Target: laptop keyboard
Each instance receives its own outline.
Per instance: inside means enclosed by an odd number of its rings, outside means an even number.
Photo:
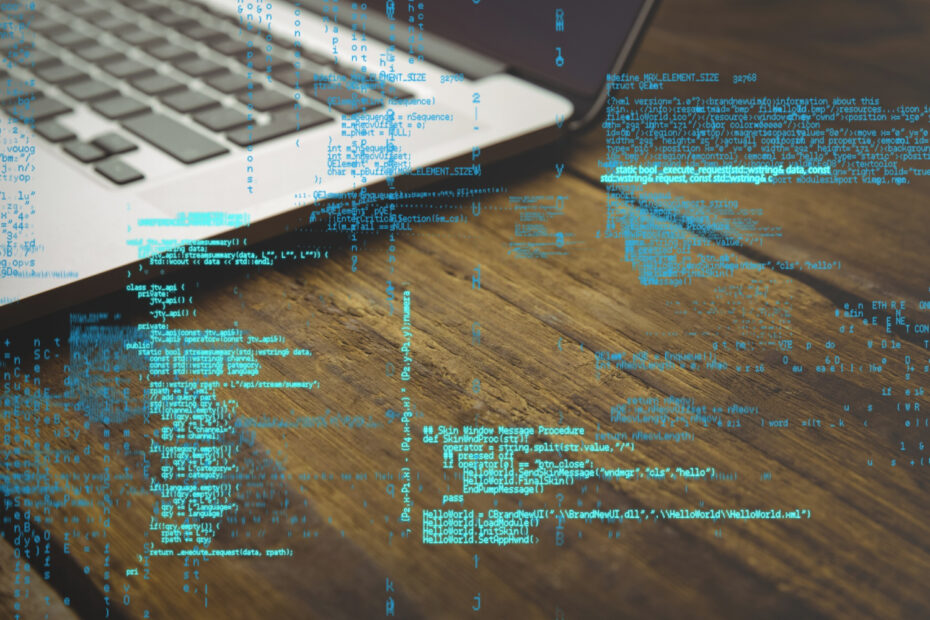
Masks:
[[[403,99],[413,95],[394,84],[386,83],[349,65],[335,65],[330,58],[301,47],[300,70],[294,68],[294,50],[290,42],[271,40],[272,52],[267,52],[267,32],[240,33],[238,19],[190,1],[119,0],[105,4],[81,0],[44,0],[43,6],[54,7],[42,13],[4,2],[5,20],[23,20],[36,35],[34,40],[0,39],[0,54],[36,79],[25,81],[0,69],[0,105],[12,117],[35,124],[35,132],[115,184],[122,185],[142,180],[146,175],[120,159],[118,155],[138,149],[135,140],[148,143],[187,166],[231,151],[325,125],[343,114],[354,114],[381,107],[390,99]],[[77,139],[66,115],[80,105],[121,126],[122,132],[111,132],[83,141]],[[302,102],[308,99],[316,103],[295,108],[294,93],[300,90]],[[251,103],[253,120],[248,118]]]

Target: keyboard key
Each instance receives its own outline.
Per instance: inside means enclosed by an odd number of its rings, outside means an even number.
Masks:
[[[344,81],[338,80],[333,81],[329,80],[320,80],[303,84],[302,89],[319,101],[325,102],[327,98],[333,96],[333,94],[344,95],[349,94],[350,96],[353,91],[347,88]]]
[[[36,99],[24,102],[11,102],[4,105],[4,109],[12,116],[22,121],[31,120],[38,122],[52,118],[57,115],[72,111],[71,107],[57,100],[47,97],[41,97]]]
[[[53,0],[59,7],[73,14],[75,8],[83,7],[85,9],[90,6],[93,6],[85,0],[73,0],[69,1],[61,0]]]
[[[219,102],[205,94],[193,91],[184,91],[161,98],[167,106],[181,113],[191,113],[213,107],[218,106]]]
[[[74,140],[65,144],[63,150],[83,163],[88,163],[102,159],[106,156],[106,152],[96,146],[78,140]]]
[[[294,55],[286,56],[282,56],[262,54],[257,60],[253,60],[253,66],[265,72],[267,71],[267,66],[271,66],[271,73],[277,70],[293,68],[295,63],[299,59]],[[308,60],[303,60],[301,64],[304,71],[307,71],[306,67],[312,65],[316,67],[315,63],[312,63]]]
[[[235,110],[227,108],[219,108],[198,113],[193,116],[194,120],[202,125],[215,132],[222,132],[246,125],[249,120],[247,115]]]
[[[147,64],[137,60],[129,59],[126,59],[108,63],[103,66],[104,70],[114,76],[121,79],[128,79],[151,74],[155,72],[154,68]]]
[[[266,29],[259,29],[255,31],[255,35],[261,40],[263,47],[268,43],[273,43],[279,46],[283,45],[290,46],[291,42],[290,41],[286,42],[281,39],[281,37],[274,35]],[[235,22],[238,26],[239,21],[237,16]]]
[[[29,114],[31,118],[37,122],[47,120],[58,115],[70,112],[73,110],[70,106],[62,102],[47,96],[45,96],[35,101],[30,104]]]
[[[94,169],[114,183],[121,185],[144,179],[144,176],[138,170],[118,159],[111,158],[96,165]]]
[[[311,50],[301,47],[300,52],[302,57],[309,60],[314,63],[325,66],[333,64],[333,59],[331,55],[329,55]]]
[[[56,121],[52,120],[36,124],[34,129],[37,134],[49,141],[55,143],[73,139],[76,137],[73,131]]]
[[[7,56],[10,61],[22,67],[29,68],[33,67],[37,68],[50,65],[57,64],[59,61],[55,55],[41,50],[23,48],[23,49],[11,51]]]
[[[81,33],[69,29],[54,33],[48,35],[48,38],[60,46],[73,50],[81,47],[96,44],[95,40]]]
[[[287,87],[292,88],[299,84],[301,86],[308,85],[321,80],[325,76],[330,76],[328,69],[320,65],[306,61],[301,61],[301,66],[299,70],[292,65],[281,67],[272,72],[272,76]]]
[[[272,77],[285,86],[289,88],[297,88],[298,86],[313,82],[313,74],[309,72],[304,71],[303,67],[298,70],[292,66],[280,68],[272,72]]]
[[[140,2],[134,5],[133,4],[133,9],[148,16],[148,17],[153,18],[157,15],[172,11],[169,7],[157,2],[147,1],[145,2]]]
[[[156,113],[150,113],[123,121],[122,125],[131,132],[184,163],[190,164],[228,152],[227,148],[197,133],[190,128],[177,122],[170,118]]]
[[[175,66],[183,72],[193,77],[201,77],[221,73],[227,69],[224,66],[209,60],[201,58],[195,58],[175,63]]]
[[[100,148],[110,155],[116,154],[120,154],[138,149],[137,145],[116,132],[108,132],[92,140],[92,144]]]
[[[236,51],[224,54],[245,66],[251,61],[256,68],[255,62],[261,57],[266,55],[263,42],[259,40],[251,40],[251,45],[248,45],[249,40],[245,39],[240,39],[242,46],[237,47]]]
[[[36,123],[35,132],[50,142],[62,142],[66,140],[73,140],[75,137],[74,132],[69,129],[57,121],[46,121],[42,123]]]
[[[116,97],[94,102],[91,107],[98,113],[109,119],[121,119],[144,112],[149,111],[150,107],[146,104],[131,97],[122,95]]]
[[[247,44],[242,39],[235,39],[224,35],[224,37],[207,42],[208,45],[220,54],[228,56],[233,56],[240,53],[244,53],[248,48]]]
[[[41,34],[46,35],[57,32],[61,32],[67,29],[67,25],[53,19],[46,17],[39,17],[30,24],[29,28]]]
[[[35,50],[35,44],[32,37],[26,32],[18,34],[14,34],[6,37],[0,38],[0,50],[4,56],[8,56],[14,53],[28,54]]]
[[[36,70],[35,73],[40,79],[53,84],[61,84],[88,78],[87,74],[70,65],[64,64],[60,64],[41,68]]]
[[[148,47],[167,43],[167,39],[159,35],[149,31],[136,28],[132,30],[116,33],[119,38],[123,40],[126,44],[136,47]]]
[[[78,17],[91,22],[108,15],[105,10],[95,6],[85,4],[83,5],[66,4],[62,7]]]
[[[158,59],[164,61],[172,62],[184,58],[196,56],[196,52],[188,48],[171,43],[164,43],[164,44],[147,47],[146,52]]]
[[[293,68],[295,57],[287,58],[271,55],[270,57],[261,47],[251,48],[252,56],[248,58],[248,51],[234,56],[234,59],[247,66],[251,63],[251,68],[253,72],[264,73],[272,73],[276,70],[289,68]],[[271,67],[270,72],[268,67]]]
[[[414,96],[413,93],[403,88],[399,85],[395,83],[381,83],[380,91],[390,99],[396,99],[400,100],[410,98]]]
[[[204,80],[209,86],[225,94],[236,93],[242,92],[248,90],[250,84],[254,83],[254,80],[249,80],[246,76],[232,73],[225,74],[210,77]]]
[[[100,44],[96,44],[91,46],[81,47],[75,50],[75,54],[87,61],[94,64],[99,64],[119,59],[123,59],[124,55],[120,52],[108,46]]]
[[[94,21],[93,25],[98,28],[112,34],[114,34],[118,32],[135,28],[134,24],[118,17],[110,15]]]
[[[193,40],[205,43],[208,43],[212,41],[217,41],[227,36],[224,33],[208,27],[198,24],[197,25],[187,28],[180,29],[185,35]]]
[[[164,75],[155,75],[153,76],[139,78],[131,81],[132,85],[139,90],[148,95],[159,95],[184,89],[186,85],[174,79]]]
[[[253,129],[244,128],[228,133],[227,137],[230,141],[239,146],[246,146],[250,144],[256,144],[319,125],[333,120],[332,118],[324,114],[308,108],[300,108],[299,118],[296,110],[281,111],[273,115],[269,123],[256,125]]]
[[[262,111],[269,111],[288,106],[292,106],[295,100],[285,95],[269,90],[264,90],[246,92],[238,96],[239,101],[246,105],[251,104],[255,110]]]
[[[162,12],[152,16],[153,19],[166,27],[176,31],[182,31],[186,27],[191,27],[197,25],[198,23],[195,19],[182,15],[168,11],[166,12]]]
[[[94,79],[63,85],[62,90],[72,97],[80,101],[87,101],[99,99],[117,94],[117,90],[109,85]]]
[[[21,36],[15,36],[0,38],[0,51],[5,55],[9,52],[15,49],[26,49],[30,50],[34,49],[34,44],[29,40],[25,38],[25,33]]]

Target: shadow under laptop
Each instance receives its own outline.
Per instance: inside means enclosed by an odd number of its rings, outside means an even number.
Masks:
[[[410,224],[410,219],[434,213],[440,208],[448,215],[460,214],[471,207],[472,199],[468,197],[470,190],[514,185],[552,168],[563,156],[566,144],[557,142],[525,153],[500,160],[480,168],[480,175],[448,177],[406,176],[359,191],[333,197],[311,208],[317,213],[323,212],[323,217],[311,216],[312,222],[294,228],[292,219],[278,228],[289,232],[270,235],[266,240],[237,247],[235,252],[226,252],[221,260],[210,260],[213,244],[199,245],[193,253],[188,246],[172,250],[168,261],[164,255],[135,265],[128,282],[123,269],[120,276],[126,282],[120,290],[68,306],[52,313],[32,317],[18,325],[0,330],[0,342],[10,339],[11,346],[20,345],[28,352],[33,340],[67,339],[73,316],[106,315],[122,324],[138,324],[171,317],[152,315],[152,297],[140,298],[139,289],[183,287],[185,291],[196,290],[199,297],[232,286],[269,268],[290,275],[310,260],[349,261],[354,247],[370,249],[380,243],[388,243],[387,236],[391,231],[402,238],[405,232],[440,224]],[[251,226],[225,235],[224,239],[256,238]],[[417,196],[405,199],[403,194],[415,192]],[[436,196],[434,204],[428,199],[431,194]]]

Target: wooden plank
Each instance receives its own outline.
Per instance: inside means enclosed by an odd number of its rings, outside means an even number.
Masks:
[[[719,72],[723,81],[734,74],[757,73],[759,82],[751,86],[683,84],[668,84],[660,96],[879,97],[885,106],[927,105],[930,83],[924,64],[930,52],[930,15],[926,3],[911,1],[850,7],[844,2],[782,2],[765,6],[720,0],[670,0],[661,4],[628,71],[632,73],[663,72]],[[780,229],[781,237],[766,239],[759,252],[773,261],[841,261],[842,269],[812,272],[820,283],[854,293],[863,301],[903,299],[914,305],[927,298],[927,254],[930,223],[926,208],[930,187],[926,179],[914,178],[909,186],[815,186],[677,185],[649,187],[689,199],[738,199],[741,209],[761,210],[760,226]],[[605,171],[597,162],[606,158],[604,128],[595,125],[575,142],[567,167],[596,184]]]
[[[899,357],[926,355],[915,343],[904,342],[880,377],[864,372],[820,376],[812,371],[832,338],[846,363],[867,364],[886,354],[868,350],[865,341],[882,337],[877,328],[839,338],[833,302],[784,274],[764,274],[772,286],[762,305],[791,300],[791,323],[779,326],[773,318],[758,319],[798,343],[790,358],[809,370],[794,374],[773,348],[726,352],[730,372],[674,368],[666,371],[595,369],[595,351],[660,354],[667,350],[710,351],[714,342],[738,340],[736,324],[717,316],[681,314],[691,303],[717,300],[720,279],[696,279],[689,287],[641,286],[639,275],[624,258],[624,241],[594,237],[592,222],[603,221],[606,196],[581,179],[546,175],[515,186],[509,194],[565,195],[567,209],[554,224],[578,242],[566,256],[537,260],[507,256],[516,217],[505,194],[485,199],[481,216],[457,225],[423,227],[395,241],[396,273],[388,272],[388,238],[372,239],[353,273],[347,252],[334,252],[328,264],[289,265],[214,282],[201,278],[195,297],[199,315],[178,322],[179,327],[224,329],[235,322],[257,336],[282,334],[288,345],[313,350],[309,360],[263,358],[262,380],[316,379],[321,387],[307,392],[220,389],[221,398],[237,398],[241,419],[296,421],[303,415],[349,414],[386,423],[385,411],[399,409],[401,378],[385,374],[386,363],[402,366],[400,305],[392,315],[384,298],[385,278],[412,292],[413,362],[408,391],[424,417],[414,419],[415,507],[436,509],[453,476],[443,477],[441,450],[419,442],[422,425],[554,426],[560,422],[585,427],[588,439],[600,428],[619,430],[610,420],[610,409],[630,397],[690,397],[699,405],[759,404],[762,418],[788,420],[785,432],[745,421],[741,428],[695,428],[693,442],[639,442],[634,452],[590,455],[593,464],[604,467],[695,466],[740,473],[738,481],[667,484],[647,480],[607,481],[563,489],[565,506],[634,508],[735,507],[811,509],[810,521],[669,521],[619,524],[568,522],[565,547],[555,547],[553,522],[540,527],[540,543],[529,547],[431,546],[420,544],[418,509],[408,539],[396,519],[401,507],[375,473],[398,473],[401,453],[399,422],[379,428],[255,428],[255,443],[236,456],[245,468],[251,458],[256,476],[264,474],[271,509],[289,499],[289,515],[307,520],[244,526],[236,538],[224,523],[216,544],[227,549],[244,544],[243,531],[251,528],[257,546],[294,548],[293,558],[217,559],[202,563],[198,584],[185,579],[178,558],[153,558],[149,582],[124,573],[136,565],[154,506],[152,497],[141,493],[111,512],[108,533],[113,570],[109,580],[102,577],[103,539],[91,539],[71,548],[76,565],[88,564],[99,593],[108,581],[116,592],[129,583],[134,601],[118,611],[134,618],[148,608],[156,618],[204,614],[202,590],[184,594],[183,585],[209,584],[209,613],[234,617],[356,617],[383,613],[387,578],[401,618],[471,615],[472,597],[481,592],[483,613],[535,618],[599,616],[607,609],[652,615],[873,616],[925,616],[930,600],[921,580],[930,564],[925,474],[888,465],[901,432],[900,417],[887,402],[874,413],[841,407],[877,399],[883,386],[907,386]],[[54,476],[102,471],[103,426],[94,422],[80,439],[50,438],[57,447],[92,450],[78,465],[49,464]],[[147,450],[149,429],[137,418],[109,426],[114,437],[130,429],[130,450],[109,449],[113,472],[129,466],[134,485],[146,485],[135,454]],[[522,500],[524,507],[558,506],[555,490]],[[61,361],[44,364],[42,385],[61,383]],[[725,283],[749,287],[760,275],[739,270]],[[65,511],[86,521],[104,516],[98,506]],[[473,497],[466,504],[480,511],[493,508],[492,497]],[[64,427],[81,428],[85,418],[62,412]],[[471,325],[477,319],[482,325],[482,344],[471,345]],[[655,230],[695,238],[656,218]],[[765,364],[765,373],[736,373],[734,366]],[[517,509],[519,497],[499,498],[497,509]],[[58,521],[47,526],[60,545],[66,528]],[[482,289],[472,289],[471,276],[481,264]],[[341,480],[341,473],[367,473],[367,480]],[[717,257],[728,250],[706,245],[701,251]],[[823,421],[821,429],[800,426],[810,417]],[[678,334],[685,321],[698,332],[693,336]],[[656,430],[648,424],[633,424],[624,430]],[[313,480],[321,471],[336,475],[336,480]],[[470,389],[474,378],[482,380],[480,395]],[[302,529],[318,531],[319,536],[301,538]],[[845,417],[842,429],[828,426]]]

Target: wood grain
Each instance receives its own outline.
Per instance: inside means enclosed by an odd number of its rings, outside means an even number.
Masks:
[[[719,617],[926,617],[930,611],[930,530],[925,517],[930,507],[926,469],[889,466],[903,432],[902,417],[880,390],[908,387],[902,356],[926,359],[926,348],[906,339],[892,356],[866,345],[887,336],[874,327],[839,336],[836,304],[841,297],[920,299],[926,282],[927,188],[916,185],[887,192],[727,188],[727,195],[764,208],[765,223],[781,226],[785,236],[765,242],[765,252],[778,259],[841,258],[845,268],[814,282],[778,272],[738,270],[730,278],[697,278],[687,287],[645,286],[624,256],[625,240],[597,237],[605,222],[607,196],[594,180],[604,136],[596,128],[573,144],[566,174],[557,180],[549,163],[511,162],[487,181],[509,189],[482,199],[482,214],[459,225],[423,225],[395,240],[396,272],[388,272],[389,238],[369,238],[353,273],[347,246],[333,244],[330,261],[224,272],[194,271],[181,275],[194,291],[197,316],[177,321],[176,327],[225,329],[235,324],[257,336],[281,334],[287,346],[311,349],[309,360],[262,358],[261,380],[319,380],[319,390],[219,390],[219,397],[237,399],[239,419],[296,421],[302,416],[338,413],[377,421],[381,428],[260,428],[235,459],[261,483],[268,505],[298,519],[220,526],[216,547],[293,548],[294,557],[211,559],[193,580],[180,558],[151,558],[151,580],[125,573],[139,566],[155,501],[150,493],[130,493],[130,486],[147,487],[140,463],[153,428],[138,417],[106,425],[54,405],[71,437],[44,437],[59,450],[91,448],[79,464],[49,463],[51,478],[100,473],[107,454],[111,471],[132,473],[103,538],[64,540],[70,529],[61,517],[43,525],[57,549],[71,542],[67,562],[89,568],[87,589],[52,579],[83,616],[98,617],[107,583],[114,617],[214,617],[349,618],[381,616],[385,610],[385,579],[392,581],[398,618],[455,618],[483,615],[494,618]],[[733,482],[598,481],[522,499],[522,507],[627,508],[807,508],[812,518],[799,521],[662,521],[614,524],[568,521],[566,545],[556,547],[553,521],[539,527],[540,544],[527,546],[423,545],[419,538],[419,508],[439,508],[442,495],[459,483],[442,466],[442,450],[419,441],[423,425],[582,426],[589,444],[598,428],[617,431],[610,409],[632,397],[687,397],[707,407],[757,403],[761,412],[738,427],[693,427],[694,441],[637,443],[636,450],[588,456],[599,467],[698,466],[740,474]],[[703,0],[664,3],[631,70],[752,70],[774,76],[772,86],[806,93],[825,83],[837,89],[865,74],[875,90],[912,98],[927,94],[927,76],[917,56],[929,17],[918,3],[896,4],[894,12],[868,4],[831,2],[811,13],[800,1],[769,5]],[[720,303],[720,285],[769,287],[759,306],[773,312],[790,304],[790,322],[762,312],[751,323],[794,342],[787,366],[776,346],[721,351],[729,371],[673,367],[665,371],[598,369],[594,352],[711,351],[715,342],[740,340],[740,325],[732,316],[698,314],[694,304]],[[517,217],[510,206],[511,195],[565,195],[566,212],[552,223],[578,241],[566,256],[527,260],[507,254]],[[401,386],[424,415],[414,420],[413,536],[403,537],[399,501],[376,476],[399,471],[401,430],[385,413],[400,410]],[[402,365],[400,303],[391,311],[384,292],[386,277],[412,295],[412,381],[386,375],[385,364]],[[9,334],[17,351],[28,357],[34,333],[44,341],[67,334],[67,316],[61,313],[21,334]],[[884,372],[816,373],[827,353],[859,366],[892,357]],[[146,318],[123,296],[112,296],[81,309],[123,309],[127,324]],[[65,357],[42,363],[41,385],[62,390]],[[68,507],[60,516],[77,517],[99,529],[102,507]],[[698,238],[667,221],[643,215],[655,230],[697,243]],[[490,497],[469,497],[468,508],[493,509]],[[706,197],[707,188],[676,187],[682,195]],[[519,497],[501,497],[497,509],[517,509]],[[481,346],[471,344],[472,322],[482,323]],[[711,244],[699,247],[709,257],[733,252]],[[757,419],[787,420],[788,428],[763,427]],[[883,72],[881,63],[901,56],[895,73]],[[125,607],[116,596],[129,586],[133,602]],[[481,289],[472,288],[473,269],[481,264]],[[245,507],[246,495],[237,499],[245,517],[263,512]],[[105,545],[110,544],[111,567],[102,566]],[[765,372],[734,371],[764,364]],[[797,62],[806,53],[816,53],[816,61]],[[480,591],[481,613],[470,609]],[[826,217],[835,235],[822,234]],[[641,423],[625,430],[656,430]],[[312,479],[324,471],[336,480]]]
[[[926,3],[901,1],[878,4],[837,1],[816,3],[782,2],[765,4],[709,0],[692,3],[662,2],[639,51],[627,70],[632,73],[665,72],[720,72],[721,84],[707,87],[690,84],[669,84],[660,96],[858,97],[879,97],[884,106],[925,105],[930,97],[930,82],[926,70],[926,59],[930,53],[930,13]],[[841,260],[843,270],[816,274],[823,282],[865,299],[904,299],[916,306],[918,299],[926,299],[930,217],[926,216],[930,182],[925,178],[914,178],[911,185],[899,187],[839,186],[811,186],[796,188],[732,185],[713,187],[666,185],[661,189],[692,200],[697,198],[738,200],[742,208],[761,209],[760,225],[780,228],[782,236],[766,240],[762,252],[774,261]],[[597,162],[605,159],[605,132],[598,122],[575,143],[569,166],[584,178],[596,182],[605,171]],[[759,81],[751,87],[732,85],[731,75],[756,73]]]

